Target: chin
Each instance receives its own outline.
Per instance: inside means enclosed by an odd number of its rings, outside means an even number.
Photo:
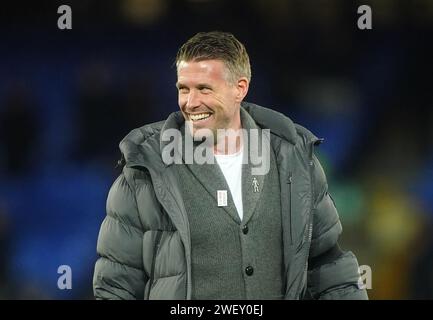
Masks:
[[[214,130],[210,128],[194,128],[193,130],[193,134],[194,138],[201,139],[201,138],[206,139],[214,136]]]

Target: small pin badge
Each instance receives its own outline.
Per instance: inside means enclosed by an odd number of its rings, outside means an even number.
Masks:
[[[256,178],[254,177],[252,181],[253,191],[255,193],[259,192],[259,184]]]
[[[217,190],[217,195],[218,207],[223,207],[227,206],[227,190]]]

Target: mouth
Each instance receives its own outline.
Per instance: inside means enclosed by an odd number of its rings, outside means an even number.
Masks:
[[[200,113],[198,114],[188,114],[189,119],[194,123],[200,123],[198,122],[204,121],[211,117],[212,113]]]

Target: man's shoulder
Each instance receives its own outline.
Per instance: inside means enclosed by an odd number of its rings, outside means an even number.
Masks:
[[[282,113],[272,109],[248,102],[243,102],[242,106],[250,115],[259,126],[263,128],[270,129],[271,133],[282,139],[287,141],[294,145],[303,146],[320,141],[312,132],[303,126],[292,121],[289,117]]]
[[[162,121],[155,122],[143,125],[143,126],[136,128],[132,129],[121,141],[120,144],[127,142],[132,143],[137,145],[141,144],[147,140],[149,139],[156,138],[156,136],[160,133],[165,121],[166,120],[162,120]]]
[[[119,143],[119,148],[121,152],[122,156],[121,163],[124,164],[134,165],[135,164],[142,164],[144,158],[144,149],[146,152],[159,153],[160,133],[164,125],[165,121],[164,121],[153,122],[131,130]]]

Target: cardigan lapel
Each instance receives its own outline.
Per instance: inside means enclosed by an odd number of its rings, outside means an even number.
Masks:
[[[194,160],[193,163],[185,163],[185,154],[183,154],[183,161],[185,165],[196,179],[211,196],[215,202],[210,205],[218,206],[218,200],[217,193],[219,190],[223,190],[227,191],[227,206],[221,206],[225,211],[237,224],[241,223],[230,189],[220,168],[214,156],[212,155],[213,163],[196,164]],[[185,124],[181,128],[183,138],[188,134],[185,129]],[[194,144],[194,151],[195,151],[198,144]],[[198,199],[201,196],[197,195]],[[190,191],[194,193],[194,190]]]
[[[247,130],[248,141],[247,139],[248,148],[244,148],[244,163],[242,169],[242,190],[243,212],[244,214],[242,223],[245,224],[251,219],[254,214],[258,202],[261,198],[263,189],[266,183],[265,174],[255,174],[254,167],[256,170],[260,164],[261,167],[264,163],[257,164],[257,159],[252,159],[255,155],[259,155],[263,156],[264,152],[269,152],[269,149],[266,143],[262,143],[266,138],[262,138],[262,131],[256,124],[249,114],[241,107],[241,119],[243,128]],[[268,161],[270,157],[262,157],[263,161]],[[257,139],[252,139],[253,135],[255,135]]]

